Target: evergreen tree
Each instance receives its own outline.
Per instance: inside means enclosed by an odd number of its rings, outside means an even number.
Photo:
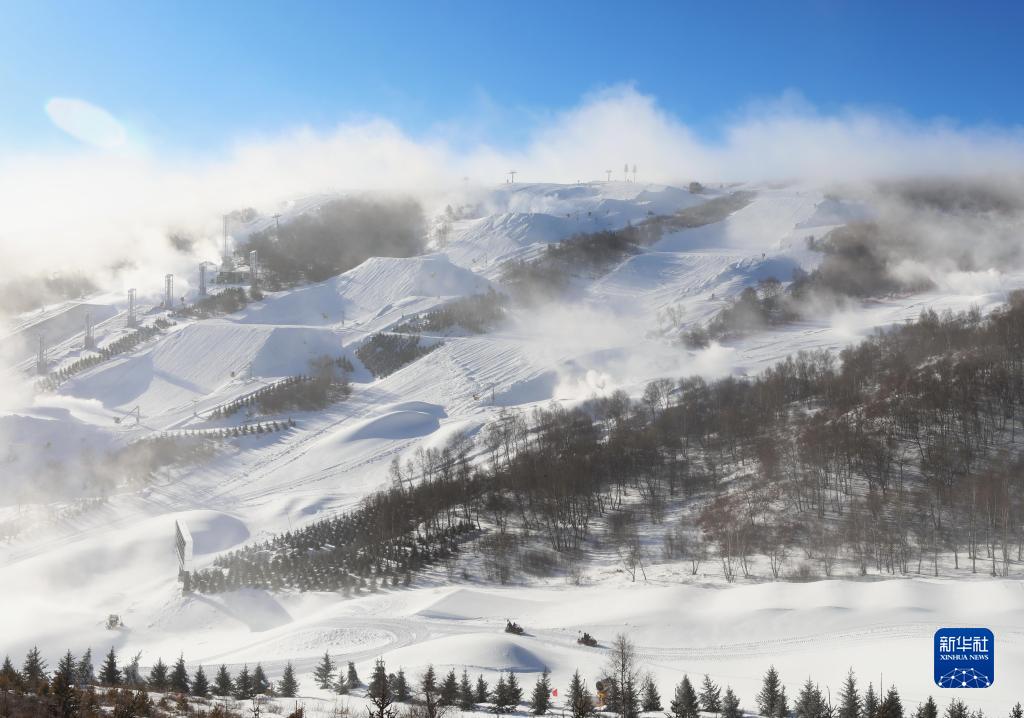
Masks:
[[[827,707],[823,696],[818,686],[814,684],[810,678],[808,678],[797,697],[794,707],[794,714],[795,718],[827,718]]]
[[[788,718],[790,714],[789,706],[786,691],[784,686],[781,686],[779,693],[780,699],[778,710],[778,712],[774,718]]]
[[[257,663],[253,673],[253,693],[256,695],[269,695],[272,691],[272,686],[263,669],[261,663]]]
[[[852,668],[850,668],[847,676],[839,693],[839,702],[837,718],[861,718],[862,704],[860,696],[857,687],[856,679]]]
[[[327,690],[331,688],[333,678],[335,669],[335,664],[326,651],[323,658],[314,671],[314,677],[320,689]]]
[[[1024,718],[1024,709],[1019,701],[1010,711],[1010,718]],[[929,695],[929,699],[934,707],[934,702]],[[929,717],[934,718],[934,716]]]
[[[487,703],[489,695],[487,682],[481,674],[478,674],[478,676],[475,687],[475,702],[479,704]]]
[[[969,718],[969,712],[966,705],[959,699],[953,698],[950,703],[945,712],[945,718]]]
[[[181,694],[188,694],[190,690],[189,678],[183,655],[180,655],[171,671],[169,678],[169,686],[171,691]]]
[[[2,668],[0,668],[0,687],[7,689],[16,690],[21,688],[22,684],[22,678],[19,672],[15,669],[9,656],[5,656]]]
[[[393,683],[394,692],[396,701],[406,703],[410,701],[412,697],[409,685],[403,669],[400,668],[395,676]]]
[[[349,689],[353,689],[357,688],[362,684],[357,673],[354,663],[350,661],[348,664],[346,680]]]
[[[771,718],[779,717],[782,704],[782,689],[780,677],[775,667],[771,665],[763,680],[762,688],[756,697],[759,714]]]
[[[296,696],[298,689],[298,683],[295,676],[292,663],[288,662],[285,667],[282,677],[279,683],[278,692],[282,697],[292,698]]]
[[[897,690],[895,686],[891,686],[881,704],[879,711],[880,718],[904,718],[903,706]]]
[[[38,647],[33,647],[27,654],[21,671],[21,675],[23,683],[28,690],[32,692],[37,692],[46,684],[46,663],[41,656]]]
[[[491,697],[492,711],[497,714],[503,714],[508,712],[511,706],[511,700],[509,696],[507,683],[504,674],[500,674]]]
[[[254,696],[253,683],[252,677],[246,663],[234,681],[234,697],[238,699],[249,699]]]
[[[209,697],[210,689],[209,681],[205,673],[203,666],[199,665],[195,672],[191,684],[191,691],[194,696],[205,698]]]
[[[388,678],[383,659],[376,660],[367,691],[367,695],[373,707],[369,711],[370,718],[394,718],[397,714],[392,705],[394,697]]]
[[[740,709],[739,699],[734,692],[731,687],[727,686],[725,693],[722,698],[722,718],[742,718],[743,713]]]
[[[508,675],[507,684],[507,689],[511,707],[515,709],[523,702],[523,695],[522,690],[514,673],[510,670]]]
[[[224,697],[232,694],[234,685],[231,674],[223,663],[219,668],[214,683],[214,691],[215,695]]]
[[[538,679],[533,690],[530,703],[531,712],[535,715],[544,715],[550,709],[550,703],[551,691],[549,671],[545,668],[542,674]]]
[[[142,687],[144,684],[140,670],[141,652],[137,652],[130,662],[123,668],[123,682],[125,686],[136,688]]]
[[[121,684],[121,677],[122,673],[117,664],[117,659],[115,650],[112,646],[101,666],[99,677],[102,685],[111,687]]]
[[[721,712],[721,691],[719,686],[712,682],[709,676],[705,674],[699,696],[699,702],[701,709],[706,712],[717,713]]]
[[[696,693],[687,675],[685,675],[676,688],[674,696],[670,704],[671,713],[676,718],[698,718],[698,701]]]
[[[578,670],[576,670],[570,682],[567,700],[572,718],[589,718],[595,714],[595,708],[593,698],[582,679]]]
[[[915,713],[915,718],[938,718],[938,711],[937,706],[932,696],[929,695],[928,699],[923,703],[919,705],[917,710]],[[1010,718],[1024,718],[1024,716],[1014,716],[1012,710]]]
[[[72,718],[78,714],[80,703],[79,694],[75,687],[76,673],[76,663],[72,654],[69,650],[60,660],[52,680],[51,688],[57,704],[59,718]],[[6,661],[3,669],[0,669],[0,680],[4,676],[10,663]]]
[[[458,691],[458,704],[460,709],[464,711],[472,711],[475,707],[475,695],[468,675],[468,671],[464,669],[459,682]]]
[[[656,684],[652,676],[649,673],[645,678],[642,694],[641,707],[642,711],[647,712],[659,712],[663,711],[660,694]]]
[[[420,688],[423,704],[426,714],[426,718],[436,718],[439,711],[438,700],[438,690],[436,674],[432,664],[427,667],[420,680]]]
[[[440,690],[439,705],[444,707],[448,707],[456,705],[458,701],[458,680],[454,669],[451,669],[442,683]]]
[[[92,685],[96,683],[91,655],[91,648],[88,648],[80,659],[76,668],[76,681],[79,688],[87,685]]]
[[[862,718],[878,718],[879,706],[879,700],[871,682],[869,684],[864,696],[862,711]]]
[[[162,693],[167,691],[169,686],[168,668],[159,657],[156,662],[151,668],[147,680],[149,689],[156,692]],[[225,694],[230,693],[230,688]]]

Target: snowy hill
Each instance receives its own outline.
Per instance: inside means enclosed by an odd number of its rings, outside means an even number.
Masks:
[[[0,548],[0,585],[5,586],[0,649],[19,655],[36,643],[49,655],[115,645],[123,653],[170,659],[184,650],[189,662],[255,663],[275,669],[292,659],[307,685],[316,658],[326,650],[367,670],[373,657],[383,653],[391,666],[464,665],[489,675],[507,667],[532,674],[551,667],[556,685],[563,686],[576,666],[596,676],[603,653],[575,644],[577,631],[589,630],[605,643],[624,625],[630,625],[647,666],[668,685],[681,670],[729,681],[750,706],[758,677],[774,661],[793,692],[812,666],[817,680],[837,683],[850,664],[899,679],[906,703],[928,695],[929,636],[938,623],[983,623],[1010,637],[1024,632],[1018,582],[929,580],[779,583],[727,587],[712,560],[697,577],[671,563],[652,568],[650,585],[628,582],[613,556],[598,556],[579,586],[543,579],[515,588],[485,585],[478,574],[465,580],[438,565],[412,587],[341,601],[336,593],[246,589],[209,596],[182,596],[172,541],[174,521],[185,521],[195,540],[196,566],[209,566],[218,553],[349,510],[388,483],[391,460],[410,461],[419,449],[438,449],[457,433],[480,438],[490,424],[553,402],[568,406],[621,388],[636,398],[651,379],[743,375],[802,349],[840,349],[858,338],[913,317],[924,307],[989,310],[1024,283],[1024,272],[1002,272],[998,282],[949,285],[910,296],[887,296],[835,316],[799,322],[700,350],[687,350],[664,337],[664,315],[670,310],[687,328],[706,321],[745,289],[771,277],[786,283],[821,261],[806,239],[872,215],[865,205],[829,198],[817,187],[749,187],[754,199],[718,222],[670,232],[596,277],[584,277],[578,301],[509,307],[509,320],[487,332],[423,336],[437,348],[385,377],[375,378],[358,360],[357,349],[377,332],[398,331],[410,317],[499,288],[502,263],[542,255],[545,247],[579,233],[619,229],[728,195],[730,188],[695,194],[673,187],[614,182],[576,185],[507,185],[474,195],[453,218],[446,242],[418,258],[374,258],[328,281],[267,294],[237,313],[206,319],[178,318],[164,333],[79,373],[0,418],[6,453],[4,482],[31,486],[40,467],[73,473],[85,457],[167,432],[243,426],[246,414],[215,423],[209,412],[287,377],[309,373],[312,359],[346,359],[354,365],[352,397],[319,411],[291,411],[274,419],[296,419],[295,429],[232,440],[204,461],[161,468],[149,483],[112,487],[95,507],[73,494],[45,496],[12,492],[0,504],[0,525],[11,528]],[[67,364],[81,354],[75,332],[83,305],[39,317],[54,328],[53,362]],[[120,307],[111,302],[94,309],[101,344],[123,335]],[[1007,680],[971,704],[1002,711],[1015,687]],[[1000,658],[1004,666],[1024,664],[1024,648],[1008,639]],[[500,626],[512,615],[528,626],[528,636],[505,637]],[[110,633],[102,623],[111,612],[121,615],[126,627]],[[324,199],[310,198],[292,209],[307,212]],[[245,228],[251,232],[270,226],[263,217]],[[22,348],[15,356],[23,364],[33,355]]]

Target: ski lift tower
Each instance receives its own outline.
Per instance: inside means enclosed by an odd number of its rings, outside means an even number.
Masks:
[[[173,285],[173,274],[166,274],[165,277],[164,306],[165,309],[172,309],[174,304]]]
[[[207,278],[206,274],[207,268],[207,264],[205,261],[200,263],[199,268],[199,277],[198,294],[201,298],[207,296]]]
[[[250,276],[251,285],[255,288],[258,284],[258,251],[254,249],[250,251],[248,256],[249,260]]]
[[[136,289],[131,287],[128,291],[127,327],[132,328],[137,327],[137,318],[136,314],[137,310],[136,295]]]
[[[231,272],[234,268],[234,262],[228,247],[228,225],[229,217],[226,213],[223,217],[223,239],[222,262],[222,271]]]
[[[95,350],[96,345],[91,315],[88,311],[85,315],[85,330],[83,344],[83,348],[87,350]]]
[[[37,373],[41,375],[45,375],[48,369],[46,355],[46,349],[44,336],[41,333],[38,338],[37,367]]]

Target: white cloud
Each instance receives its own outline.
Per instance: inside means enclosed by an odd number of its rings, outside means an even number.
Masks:
[[[517,168],[521,181],[567,181],[603,179],[605,169],[637,164],[641,180],[660,182],[763,180],[801,178],[843,181],[925,175],[977,175],[1018,172],[1024,164],[1024,135],[1017,129],[958,128],[947,123],[919,123],[903,117],[854,110],[825,116],[791,92],[776,102],[748,107],[724,128],[719,142],[703,141],[683,123],[631,86],[616,86],[584,98],[578,106],[552,115],[516,150],[499,149],[480,143],[466,149],[443,139],[415,139],[385,118],[343,125],[327,133],[304,129],[238,143],[221,158],[205,161],[159,158],[154,151],[134,153],[100,151],[125,144],[125,129],[105,111],[81,100],[53,99],[46,108],[56,123],[91,147],[71,154],[10,156],[0,160],[0,194],[5,206],[5,223],[0,229],[0,278],[14,266],[24,273],[58,269],[100,269],[119,259],[130,259],[158,279],[174,258],[163,239],[169,229],[186,228],[215,241],[221,212],[247,206],[270,210],[282,199],[325,191],[392,190],[429,198],[462,184],[464,176],[477,183],[500,183],[509,167]]]
[[[45,107],[46,113],[57,127],[73,137],[86,144],[100,149],[111,150],[123,147],[126,143],[126,131],[119,121],[105,109],[80,99],[55,97],[49,100]]]

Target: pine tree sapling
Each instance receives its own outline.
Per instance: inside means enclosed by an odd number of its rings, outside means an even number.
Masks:
[[[687,675],[686,674],[677,686],[672,700],[670,704],[671,713],[676,718],[697,718],[699,710],[698,699],[695,691]]]
[[[739,700],[732,688],[728,686],[722,698],[722,718],[742,718],[743,714],[740,708]]]
[[[838,695],[839,701],[838,711],[835,718],[861,718],[862,704],[854,673],[851,667]]]
[[[370,718],[394,718],[398,714],[393,707],[394,697],[383,660],[377,658],[367,690],[367,696],[370,700],[372,708],[368,708]]]
[[[531,697],[530,706],[531,712],[535,715],[543,715],[547,713],[550,707],[551,689],[549,672],[546,667],[542,674],[538,679],[533,690]]]
[[[323,658],[314,670],[314,677],[319,688],[323,690],[329,690],[332,685],[335,668],[335,664],[326,651]]]
[[[568,706],[570,710],[572,718],[588,718],[594,715],[595,711],[594,700],[581,677],[579,671],[576,669],[570,682],[567,700]]]
[[[395,676],[393,687],[396,701],[405,703],[409,702],[412,698],[411,690],[403,669],[400,668]]]
[[[191,691],[194,696],[205,698],[209,696],[210,690],[209,682],[203,666],[199,665],[195,672],[191,684]]]
[[[487,703],[489,698],[489,687],[487,682],[484,678],[482,674],[479,674],[475,686],[475,702],[479,704]]]
[[[699,702],[701,710],[712,713],[719,713],[721,709],[720,687],[712,681],[709,676],[705,674],[699,696]]]
[[[223,664],[219,667],[214,684],[214,691],[215,695],[223,697],[232,695],[234,685],[232,677],[225,664]]]
[[[771,666],[764,677],[761,691],[757,694],[756,699],[759,714],[771,718],[779,717],[782,706],[782,689],[780,677],[775,667]]]
[[[445,707],[455,706],[458,702],[459,690],[458,680],[454,669],[451,669],[442,683],[440,690],[439,705]]]
[[[458,688],[458,705],[461,710],[466,711],[472,711],[475,707],[475,696],[472,683],[470,681],[468,671],[464,669],[460,678]]]
[[[350,690],[357,688],[362,684],[357,673],[354,663],[350,661],[348,663],[346,679],[347,685]]]
[[[184,695],[190,693],[190,682],[188,673],[183,656],[179,656],[172,669],[169,678],[170,688],[173,692]]]
[[[283,697],[291,698],[295,697],[298,691],[298,683],[296,679],[292,663],[289,660],[284,669],[283,674],[278,686],[278,693]]]
[[[117,686],[121,683],[121,671],[117,664],[117,659],[115,650],[112,646],[101,666],[99,677],[102,685],[110,687]]]
[[[656,684],[652,676],[648,674],[645,678],[642,694],[641,706],[642,712],[659,712],[663,711],[660,694]]]
[[[258,662],[253,672],[253,691],[255,695],[269,695],[272,691],[272,687],[261,664]]]
[[[21,672],[21,679],[28,690],[32,692],[37,692],[46,684],[46,661],[42,659],[38,647],[32,647],[27,654]]]

